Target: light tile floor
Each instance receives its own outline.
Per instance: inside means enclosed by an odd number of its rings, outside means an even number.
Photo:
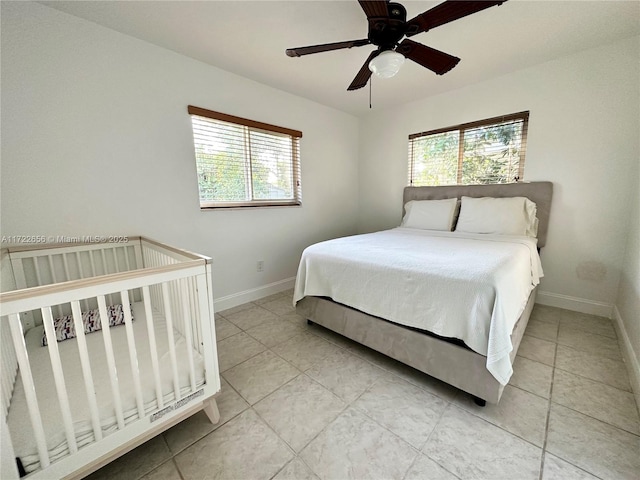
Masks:
[[[90,478],[162,480],[221,479],[458,479],[640,479],[640,419],[611,320],[544,306],[536,305],[514,366],[515,372],[498,405],[476,406],[467,394],[318,326],[308,326],[291,306],[291,291],[224,311],[215,316],[223,390],[217,399],[222,418],[218,425],[211,425],[202,411],[93,474]]]

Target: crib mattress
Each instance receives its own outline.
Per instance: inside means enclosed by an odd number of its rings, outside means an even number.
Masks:
[[[47,347],[41,346],[43,326],[27,331],[25,338],[50,458],[52,462],[69,454],[66,438]],[[58,343],[78,449],[95,441],[76,339]],[[18,375],[7,419],[15,453],[28,473],[40,469],[40,464],[21,379]],[[117,423],[103,340],[101,331],[86,335],[103,436],[117,431]],[[132,304],[134,317],[133,328],[136,346],[144,406],[146,415],[157,409],[157,403],[144,306],[140,301]],[[122,325],[110,328],[124,415],[125,424],[137,420],[138,416],[125,327]],[[174,400],[172,371],[166,322],[161,314],[154,312],[153,316],[163,397],[165,404]],[[188,393],[191,388],[187,355],[187,344],[185,338],[174,330],[181,396]],[[202,356],[194,350],[195,377],[197,386],[204,385],[204,362]]]

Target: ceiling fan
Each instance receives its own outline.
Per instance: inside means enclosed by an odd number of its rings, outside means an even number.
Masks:
[[[461,59],[424,45],[404,37],[410,37],[490,7],[502,4],[508,0],[494,1],[466,1],[448,0],[406,22],[406,10],[401,4],[384,0],[358,1],[368,19],[368,35],[366,39],[355,40],[288,49],[285,54],[294,57],[334,50],[363,46],[371,44],[379,47],[369,55],[347,90],[355,90],[365,86],[373,73],[384,78],[395,75],[406,58],[411,60],[439,75],[446,73],[456,66]]]

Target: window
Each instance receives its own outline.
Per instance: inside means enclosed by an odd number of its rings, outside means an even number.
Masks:
[[[188,110],[192,120],[200,202],[201,208],[301,205],[299,142],[302,132],[212,111],[189,105]]]
[[[529,111],[527,111],[426,132],[409,135],[409,186],[422,186],[512,183],[523,179]]]

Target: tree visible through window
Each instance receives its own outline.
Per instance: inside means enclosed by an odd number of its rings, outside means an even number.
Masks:
[[[409,185],[415,186],[432,185],[453,185],[511,183],[523,179],[528,119],[529,111],[411,135],[409,137]]]
[[[299,143],[302,133],[298,131],[232,116],[195,107],[189,106],[192,121],[201,208],[255,206],[297,205],[301,203]]]

